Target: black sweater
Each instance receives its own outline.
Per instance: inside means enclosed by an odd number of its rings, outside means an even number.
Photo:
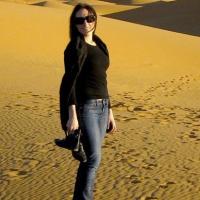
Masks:
[[[70,98],[73,99],[73,96],[76,96],[75,92],[72,96],[72,93],[76,85],[76,81],[78,80],[79,76],[80,73],[86,61],[87,56],[88,52],[88,46],[82,37],[76,37],[71,40],[68,44],[64,52],[65,73],[64,74],[61,81],[59,93],[60,97],[60,117],[61,121],[62,129],[65,130],[67,129],[66,124],[69,118],[69,111],[68,109]],[[109,62],[109,53],[106,44],[96,35],[94,35],[93,38],[95,42],[98,46],[105,54],[107,58]],[[111,107],[110,102],[110,97],[109,100],[109,108]]]

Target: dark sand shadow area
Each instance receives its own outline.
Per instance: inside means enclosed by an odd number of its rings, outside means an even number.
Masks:
[[[147,4],[143,4],[143,6],[139,8],[133,9],[126,11],[104,15],[103,16],[107,17],[121,20],[125,21],[144,25],[162,29],[185,34],[196,36],[200,36],[200,0],[175,0],[177,1],[167,2],[161,1]]]
[[[38,2],[29,4],[29,5],[38,6],[46,6],[47,2],[48,1],[40,1],[42,2]]]
[[[122,2],[121,0],[103,0],[103,1],[105,1],[105,2],[109,2],[109,3],[115,3],[115,4],[119,4],[119,5],[133,5],[134,4],[134,0],[123,0]],[[101,0],[102,1],[102,0]]]

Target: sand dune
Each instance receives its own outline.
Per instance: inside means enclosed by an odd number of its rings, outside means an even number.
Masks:
[[[58,1],[54,1],[48,0],[50,1],[40,1],[36,2],[38,1],[34,2],[29,2],[28,5],[40,6],[54,8],[61,8],[65,9],[70,6],[66,6],[65,2],[63,1],[64,2]]]
[[[140,7],[139,6],[121,5],[117,5],[113,3],[109,3],[104,1],[98,1],[94,0],[86,1],[82,0],[76,1],[61,1],[50,0],[46,1],[41,1],[29,2],[26,4],[31,5],[42,6],[46,7],[59,8],[67,9],[71,4],[73,6],[80,2],[84,3],[88,3],[92,5],[95,9],[97,11],[98,15],[104,15],[117,12],[124,11],[136,8]]]
[[[99,13],[97,32],[107,44],[110,52],[111,64],[108,73],[108,79],[112,105],[118,128],[117,134],[107,135],[103,145],[103,159],[97,177],[95,193],[95,200],[145,200],[149,199],[166,200],[199,200],[200,192],[200,160],[199,155],[200,133],[200,60],[199,56],[200,48],[200,38],[192,35],[193,30],[184,32],[146,24],[140,21],[142,16],[147,16],[146,12],[150,12],[146,6],[159,5],[155,3],[142,5],[142,1],[137,1],[141,6],[114,4],[118,2],[91,1]],[[68,4],[57,1],[46,1],[34,7],[35,1],[28,5],[4,2],[0,2],[0,23],[1,27],[0,40],[1,45],[0,58],[0,122],[1,143],[0,190],[0,199],[32,200],[49,199],[57,200],[64,199],[71,200],[78,162],[73,159],[69,151],[54,146],[54,139],[63,137],[59,120],[58,89],[64,69],[63,62],[63,52],[68,40],[68,21],[73,5]],[[131,9],[130,18],[137,16],[137,22],[120,19],[114,19],[114,11],[119,17],[119,12],[127,13]],[[191,1],[190,7],[194,9],[195,1]],[[100,16],[108,13],[112,15],[106,17]],[[162,7],[158,7],[158,13],[162,11]],[[187,14],[183,11],[183,17],[187,18]],[[191,16],[196,14],[189,9]],[[187,23],[184,30],[189,30]],[[171,24],[170,18],[165,19]],[[155,18],[151,18],[153,23]]]

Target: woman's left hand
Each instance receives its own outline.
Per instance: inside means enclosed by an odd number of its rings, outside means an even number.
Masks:
[[[107,133],[110,133],[116,131],[117,127],[116,129],[116,125],[113,114],[111,107],[109,110],[108,122],[107,129]]]

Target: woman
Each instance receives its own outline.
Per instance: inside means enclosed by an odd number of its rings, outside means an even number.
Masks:
[[[87,162],[80,162],[77,175],[74,192],[73,200],[93,200],[93,189],[96,172],[100,163],[101,157],[101,145],[106,132],[113,132],[116,130],[116,126],[111,107],[109,97],[107,86],[106,74],[109,64],[109,56],[107,48],[103,42],[95,33],[97,22],[97,15],[94,9],[89,4],[79,4],[75,6],[70,18],[70,40],[64,53],[65,70],[60,89],[60,110],[62,127],[64,131],[72,132],[80,128],[81,128],[83,134],[81,139],[87,158]]]

